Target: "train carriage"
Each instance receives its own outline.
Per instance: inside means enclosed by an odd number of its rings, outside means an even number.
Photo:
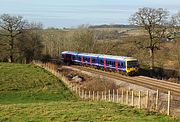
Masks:
[[[125,59],[119,56],[106,55],[102,55],[100,56],[99,57],[101,66],[100,64],[101,68],[103,66],[104,69],[117,71],[118,72],[123,72],[121,73],[126,72],[125,61],[126,63]]]
[[[69,65],[70,64],[74,63],[77,59],[77,55],[78,53],[77,52],[65,51],[61,53],[61,59],[64,63]]]
[[[137,72],[139,68],[138,60],[131,57],[121,56],[105,55],[101,54],[83,53],[72,52],[68,51],[65,51],[61,53],[62,55],[62,60],[67,63],[67,62],[77,64],[83,65],[87,65],[100,68],[102,69],[109,70],[113,71],[120,72],[123,74],[126,74],[131,75]]]

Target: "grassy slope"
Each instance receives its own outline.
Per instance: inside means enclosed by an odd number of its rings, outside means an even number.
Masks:
[[[0,63],[0,103],[14,103],[35,102],[39,102],[43,101],[44,102],[48,101],[71,100],[75,100],[75,98],[63,84],[56,77],[51,75],[51,73],[47,72],[47,71],[35,66],[29,65],[16,64],[12,64]]]
[[[28,65],[14,64],[0,63],[0,121],[61,121],[86,121],[90,120],[93,121],[125,121],[123,122],[130,121],[153,121],[157,122],[162,121],[162,122],[167,121],[179,121],[162,115],[158,115],[129,107],[125,106],[120,106],[122,105],[116,103],[96,102],[92,102],[80,101],[73,95],[64,86],[57,78],[53,76],[48,72],[40,68],[34,66]]]

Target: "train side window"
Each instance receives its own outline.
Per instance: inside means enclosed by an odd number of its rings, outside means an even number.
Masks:
[[[79,55],[79,61],[81,61],[81,57]]]
[[[112,60],[112,66],[116,65],[115,64],[114,60],[113,62]]]
[[[92,63],[95,63],[95,59],[92,59]]]
[[[125,68],[125,63],[123,61],[121,64],[122,69],[123,68]]]
[[[104,62],[101,58],[100,63],[102,66],[104,63]]]
[[[123,67],[123,64],[122,61],[120,67]]]

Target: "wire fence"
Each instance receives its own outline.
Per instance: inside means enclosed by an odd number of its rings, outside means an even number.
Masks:
[[[180,117],[180,98],[176,96],[171,95],[171,91],[167,91],[167,93],[163,93],[158,90],[155,93],[151,94],[150,94],[148,90],[146,92],[142,91],[131,90],[121,89],[116,89],[100,91],[94,91],[88,90],[84,87],[83,86],[76,83],[71,82],[56,69],[58,69],[57,65],[56,65],[49,63],[43,63],[35,61],[34,64],[44,68],[45,69],[49,71],[60,79],[69,89],[83,100],[101,101],[114,102],[123,104],[136,107],[139,108],[144,108],[150,111],[154,111],[165,114],[173,116]]]

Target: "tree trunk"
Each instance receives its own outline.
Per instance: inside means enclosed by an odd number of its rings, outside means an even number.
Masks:
[[[10,49],[10,62],[14,62],[14,56],[13,58],[14,50],[14,39],[11,35]]]
[[[150,51],[150,56],[151,60],[150,67],[151,71],[151,75],[153,75],[154,69],[154,48],[152,48],[148,51]]]

